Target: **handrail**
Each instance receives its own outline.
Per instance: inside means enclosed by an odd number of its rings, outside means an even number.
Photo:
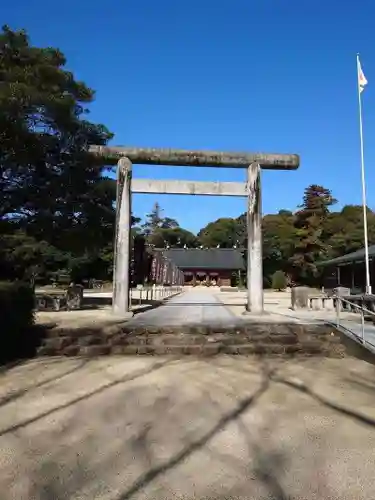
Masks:
[[[364,312],[368,313],[371,315],[375,316],[375,312],[368,309],[362,305],[359,305],[344,298],[340,296],[333,296],[333,299],[337,299],[348,304],[357,308],[363,311]]]
[[[340,328],[340,300],[342,303],[346,303],[360,310],[361,318],[361,336],[357,335],[352,329],[342,326],[351,333],[355,338],[359,340],[362,345],[366,345],[367,344],[373,348],[375,347],[374,344],[365,339],[365,328],[364,313],[368,313],[373,316],[375,316],[375,312],[370,310],[366,308],[362,305],[359,305],[344,298],[336,295],[332,298],[337,300],[336,305],[336,326]]]

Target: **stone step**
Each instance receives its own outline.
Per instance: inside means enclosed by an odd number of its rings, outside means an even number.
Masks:
[[[145,345],[153,346],[166,345],[216,345],[231,346],[251,344],[254,345],[294,345],[299,344],[306,345],[310,343],[319,345],[325,342],[334,343],[339,343],[340,339],[336,336],[316,336],[312,335],[301,337],[292,334],[286,335],[261,335],[253,336],[235,335],[206,336],[178,334],[142,335],[121,335],[109,336],[91,335],[80,337],[70,336],[50,338],[45,339],[43,345],[53,349],[62,349],[69,345],[77,345],[80,347],[88,347],[94,345],[144,346]]]
[[[111,354],[147,354],[151,355],[174,354],[180,355],[185,354],[207,355],[222,354],[233,354],[248,355],[252,354],[263,355],[316,355],[332,357],[342,357],[344,351],[340,343],[336,341],[328,340],[325,343],[318,340],[309,340],[298,342],[285,344],[253,342],[233,344],[218,342],[212,342],[192,344],[182,343],[178,344],[158,342],[151,344],[132,343],[134,344],[118,343],[112,344],[106,343],[86,345],[74,343],[69,343],[69,338],[60,338],[61,343],[46,342],[39,350],[38,355],[59,355],[72,356],[76,355],[85,356],[95,356]]]
[[[77,328],[61,327],[50,328],[46,333],[47,337],[71,336],[82,337],[91,335],[110,336],[118,334],[137,335],[164,335],[175,334],[212,336],[217,335],[244,335],[248,337],[270,335],[295,335],[314,334],[314,336],[325,336],[335,330],[332,326],[321,324],[314,324],[280,323],[282,324],[262,322],[264,323],[253,323],[246,325],[224,327],[205,325],[180,326],[146,327],[134,327],[130,328],[123,325],[114,325],[99,327],[94,325]]]
[[[291,356],[312,356],[342,358],[345,354],[339,349],[335,350],[309,346],[297,345],[293,346],[271,345],[255,345],[248,344],[235,346],[221,345],[161,345],[157,346],[143,345],[121,346],[101,345],[82,347],[75,345],[68,346],[59,351],[46,347],[39,348],[38,355],[43,356],[50,355],[79,356],[94,357],[112,354],[113,355],[186,355],[211,356],[219,354],[236,355],[243,355],[278,356],[282,355]]]
[[[280,325],[262,323],[230,328],[211,327],[202,325],[185,327],[168,327],[153,329],[139,328],[133,329],[118,325],[100,329],[93,327],[87,328],[59,329],[55,328],[48,331],[42,345],[38,351],[39,355],[94,356],[109,354],[149,354],[154,355],[171,354],[182,355],[186,354],[211,355],[222,353],[236,355],[308,355],[341,357],[345,350],[340,341],[340,336],[332,332],[332,327],[321,325],[300,325],[296,324]]]
[[[111,344],[115,343],[119,345],[181,345],[212,344],[217,343],[225,345],[241,345],[249,343],[284,344],[294,344],[298,342],[298,336],[292,334],[276,335],[278,336],[268,334],[262,335],[234,335],[230,334],[210,335],[204,335],[188,334],[180,333],[182,334],[136,335],[127,335],[121,334],[111,337]],[[84,341],[90,338],[84,337],[80,341]],[[103,338],[103,344],[108,339]]]

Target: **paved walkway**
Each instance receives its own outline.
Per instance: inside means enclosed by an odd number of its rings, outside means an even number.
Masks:
[[[373,352],[375,352],[375,326],[371,324],[365,323],[364,327],[364,331],[362,331],[362,325],[358,322],[345,320],[341,320],[340,324],[345,330],[348,336],[353,336],[350,334],[354,334],[358,338],[362,339],[362,336],[366,343],[366,347]]]
[[[130,326],[141,326],[145,325],[154,326],[176,326],[192,324],[220,324],[231,325],[241,322],[241,318],[237,318],[226,306],[219,301],[214,292],[203,290],[188,290],[168,300],[161,306],[155,309],[137,315],[126,324]]]

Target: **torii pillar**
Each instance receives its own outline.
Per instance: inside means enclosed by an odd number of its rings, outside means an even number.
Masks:
[[[131,246],[131,191],[132,163],[127,157],[123,157],[118,161],[117,170],[116,218],[113,273],[113,288],[112,309],[114,314],[119,315],[123,315],[128,313],[130,308],[130,281],[129,277]]]
[[[247,170],[247,265],[247,297],[246,312],[250,312],[254,314],[262,314],[264,309],[263,292],[263,277],[262,254],[262,226],[261,191],[261,166],[257,163],[251,163]]]

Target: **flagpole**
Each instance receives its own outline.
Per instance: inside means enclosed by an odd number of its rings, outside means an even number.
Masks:
[[[362,110],[361,92],[360,79],[360,73],[361,69],[360,65],[359,54],[357,54],[357,69],[358,91],[359,118],[360,136],[361,164],[361,172],[362,194],[363,215],[364,233],[365,255],[366,281],[366,294],[372,294],[372,291],[370,279],[369,258],[368,243],[367,209],[366,196],[366,186],[365,175],[364,156],[363,133]]]

